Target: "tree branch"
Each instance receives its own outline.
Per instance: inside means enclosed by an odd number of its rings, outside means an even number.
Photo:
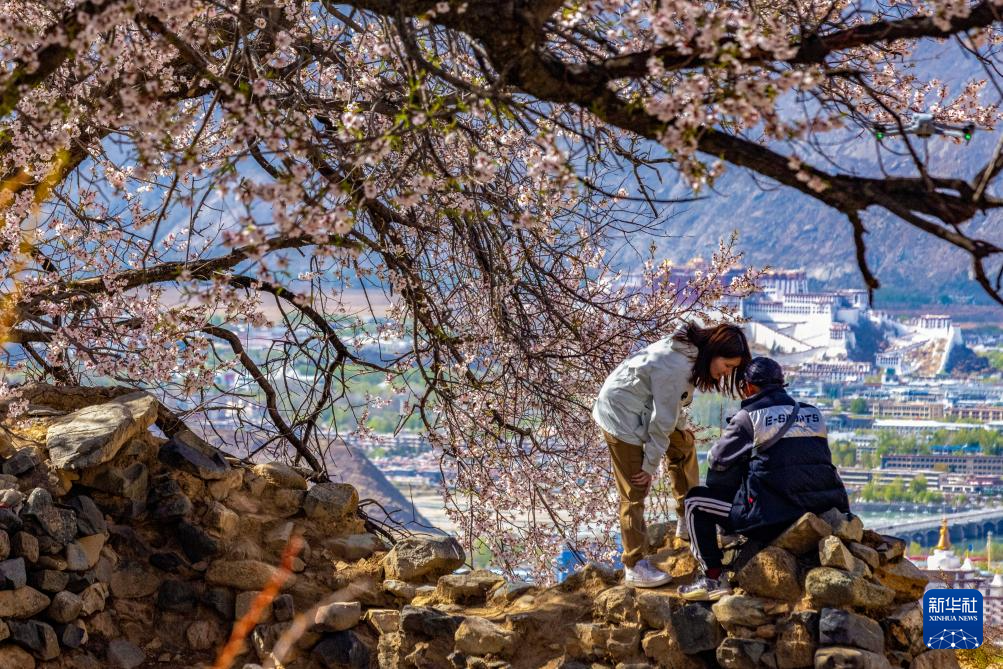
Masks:
[[[266,409],[273,423],[279,430],[281,434],[314,471],[319,472],[325,471],[323,466],[309,448],[291,428],[280,413],[278,406],[277,394],[274,388],[258,366],[246,351],[236,334],[222,327],[209,325],[202,328],[202,331],[226,342],[238,357],[242,364],[265,394],[266,400]]]

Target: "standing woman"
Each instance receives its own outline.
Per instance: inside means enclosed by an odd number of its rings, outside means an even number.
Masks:
[[[746,337],[738,325],[723,324],[705,328],[692,323],[685,323],[675,333],[652,344],[627,358],[606,378],[593,408],[593,418],[602,430],[611,454],[612,468],[620,498],[619,512],[626,584],[638,587],[659,587],[672,578],[643,559],[647,538],[644,516],[644,499],[663,457],[668,455],[667,469],[675,498],[678,518],[687,491],[700,483],[693,433],[687,426],[682,408],[691,404],[694,390],[722,392],[735,398],[737,380],[742,378],[751,357]],[[677,522],[676,536],[688,540],[685,523]]]

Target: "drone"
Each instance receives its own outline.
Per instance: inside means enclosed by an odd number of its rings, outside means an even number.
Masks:
[[[899,135],[912,134],[922,138],[929,138],[935,134],[963,139],[966,143],[972,139],[976,126],[972,123],[957,126],[935,121],[933,115],[929,113],[915,113],[908,124],[901,127],[882,124],[874,124],[874,133],[877,140]]]

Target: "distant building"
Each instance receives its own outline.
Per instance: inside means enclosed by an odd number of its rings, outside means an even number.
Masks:
[[[918,475],[922,475],[926,481],[928,490],[939,490],[943,473],[934,470],[916,471],[877,469],[855,468],[840,468],[839,474],[845,486],[851,489],[858,489],[871,482],[878,484],[886,484],[900,480],[907,484],[912,482]]]
[[[739,304],[741,316],[752,320],[749,329],[752,340],[757,344],[774,352],[793,354],[811,353],[812,360],[827,357],[845,359],[849,351],[855,344],[855,338],[851,325],[857,324],[863,311],[867,309],[866,292],[857,290],[809,292],[807,275],[804,270],[777,270],[766,273],[761,280],[762,291],[742,299]]]
[[[863,382],[865,378],[874,374],[874,367],[870,363],[841,360],[842,361],[815,361],[805,362],[797,368],[795,375],[799,380],[810,379],[831,383]]]
[[[902,402],[887,400],[869,403],[871,412],[875,417],[886,418],[902,418],[936,420],[944,418],[945,414],[945,408],[943,404],[928,402]]]
[[[937,335],[947,331],[952,327],[952,318],[948,315],[928,315],[919,316],[914,322],[917,330],[924,333]]]
[[[940,479],[939,492],[955,494],[960,493],[987,496],[999,494],[1003,477],[991,475],[962,476],[958,475],[946,475]]]
[[[825,417],[827,425],[830,430],[844,430],[848,431],[866,429],[871,429],[875,422],[872,417],[851,415],[844,413],[838,412],[836,413],[826,413]]]
[[[855,447],[855,464],[862,464],[865,457],[871,455],[877,455],[877,438],[872,435],[860,435],[851,440]]]
[[[973,405],[959,404],[946,408],[946,415],[954,418],[983,421],[987,422],[996,421],[1003,421],[1003,405],[991,405],[985,404]]]
[[[973,442],[974,443],[960,444],[938,445],[934,445],[929,448],[932,454],[944,454],[981,455],[981,447],[979,443]]]
[[[913,435],[925,432],[932,432],[940,430],[955,431],[966,429],[976,429],[985,428],[987,424],[944,422],[940,421],[917,419],[880,419],[874,421],[873,428],[879,430],[889,430],[900,434]]]
[[[940,470],[958,474],[964,474],[972,476],[1003,476],[1003,456],[995,456],[960,454],[890,454],[881,457],[881,469],[926,470]]]
[[[781,269],[765,273],[760,280],[761,291],[738,299],[739,314],[748,320],[746,331],[752,343],[774,354],[788,356],[790,362],[798,366],[793,376],[839,383],[862,381],[863,377],[875,374],[885,379],[907,376],[933,377],[945,371],[951,349],[963,343],[960,332],[953,324],[950,315],[925,314],[907,322],[898,321],[870,307],[865,290],[810,291],[808,278],[804,269]],[[851,352],[862,353],[858,350],[857,329],[866,326],[873,332],[881,333],[883,340],[875,343],[870,335],[866,345],[877,347],[877,351],[868,350],[865,354],[875,357],[868,361],[869,369],[839,366],[819,368],[818,364],[827,362],[848,363]],[[682,271],[692,270],[688,264]]]

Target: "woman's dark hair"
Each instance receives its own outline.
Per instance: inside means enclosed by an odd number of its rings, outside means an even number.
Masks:
[[[751,360],[751,354],[745,334],[738,325],[724,324],[704,328],[689,322],[682,331],[673,336],[675,340],[692,344],[698,351],[690,382],[701,391],[715,390],[733,398],[738,396],[738,389],[744,379],[745,371]],[[740,358],[742,363],[728,376],[716,382],[711,375],[710,368],[711,362],[715,357]]]

